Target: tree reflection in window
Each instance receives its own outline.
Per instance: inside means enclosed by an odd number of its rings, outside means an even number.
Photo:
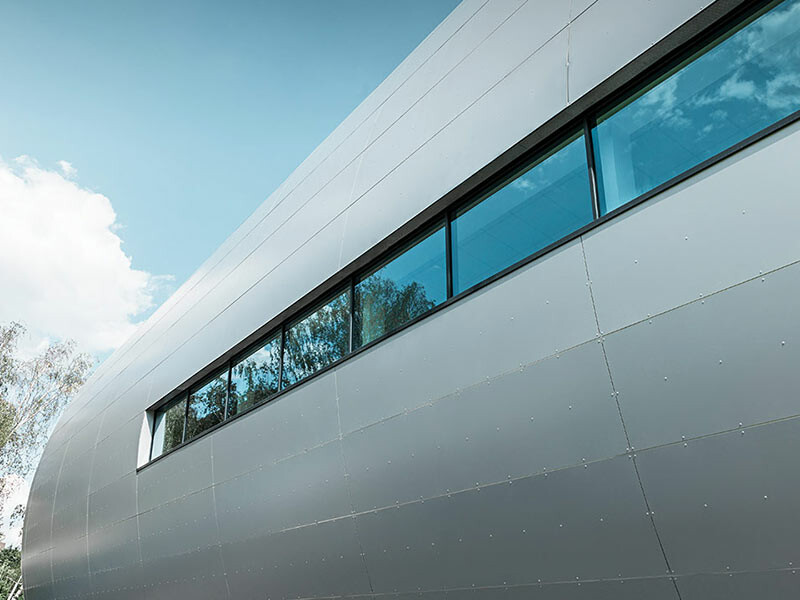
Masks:
[[[287,327],[285,334],[283,373],[282,387],[286,387],[301,380],[344,356],[349,352],[350,342],[350,292],[347,290],[300,320]]]
[[[185,440],[188,440],[209,428],[223,421],[225,414],[225,408],[227,393],[227,369],[213,378],[199,389],[190,393],[189,400]]]
[[[280,352],[280,334],[277,334],[261,346],[233,365],[231,376],[230,396],[227,417],[232,416],[262,402],[274,394],[279,390]]]
[[[153,458],[162,454],[182,443],[183,439],[186,408],[186,398],[185,396],[180,400],[165,408],[160,409],[156,416],[154,432],[153,449]]]
[[[394,330],[445,300],[447,288],[444,227],[439,227],[357,283],[355,287],[354,338],[355,347],[360,347],[381,336]]]

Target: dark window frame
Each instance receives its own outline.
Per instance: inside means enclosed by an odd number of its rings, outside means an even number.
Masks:
[[[615,90],[589,106],[534,146],[474,186],[444,209],[438,211],[410,233],[391,245],[365,266],[358,269],[349,277],[321,293],[264,335],[228,360],[228,391],[224,420],[187,440],[186,431],[190,394],[198,388],[195,381],[166,395],[146,410],[154,416],[151,434],[150,460],[136,470],[142,469],[235,419],[276,401],[295,388],[323,375],[352,358],[483,288],[497,281],[624,213],[782,129],[800,120],[800,109],[794,112],[603,215],[599,214],[599,193],[592,133],[598,117],[607,114],[629,98],[634,98],[651,84],[712,42],[720,43],[744,24],[779,6],[782,2],[774,0],[760,0],[751,4],[745,2],[658,60]],[[456,294],[453,293],[453,255],[451,226],[457,212],[516,171],[540,159],[575,134],[584,135],[594,220],[536,252]],[[354,347],[354,287],[359,280],[375,271],[376,265],[385,264],[421,238],[423,231],[433,231],[444,220],[446,241],[447,299],[426,312],[358,348]],[[285,343],[287,328],[299,322],[347,290],[350,295],[349,316],[350,320],[349,353],[287,386],[283,386]],[[230,396],[231,366],[277,334],[280,340],[279,391],[265,399],[228,418],[227,407]],[[156,457],[152,457],[156,417],[186,397],[186,412],[182,442]],[[207,383],[216,377],[207,374],[199,381]]]

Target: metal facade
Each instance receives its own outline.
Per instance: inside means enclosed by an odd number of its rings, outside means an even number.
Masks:
[[[23,562],[26,598],[173,599],[357,597],[437,600],[794,598],[800,593],[797,506],[800,490],[792,465],[800,444],[800,323],[797,298],[800,291],[800,183],[795,175],[800,148],[800,125],[789,126],[270,402],[140,470],[146,409],[551,118],[568,111],[585,95],[707,6],[703,0],[487,0],[465,0],[330,136],[90,380],[62,417],[36,472],[26,517]]]

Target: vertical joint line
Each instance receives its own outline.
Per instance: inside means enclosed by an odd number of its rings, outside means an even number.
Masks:
[[[600,217],[600,210],[599,191],[597,177],[596,165],[592,135],[592,124],[588,116],[584,121],[583,125],[585,145],[591,196],[593,213],[593,219],[596,220]]]

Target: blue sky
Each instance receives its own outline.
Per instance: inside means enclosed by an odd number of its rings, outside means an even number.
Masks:
[[[292,0],[263,2],[109,1],[51,2],[5,2],[0,5],[0,62],[3,66],[0,100],[0,154],[10,178],[37,199],[47,177],[60,177],[76,196],[64,210],[107,211],[89,192],[102,193],[117,217],[109,226],[101,216],[96,221],[122,238],[122,251],[133,260],[130,269],[153,275],[173,275],[174,281],[150,285],[152,305],[132,320],[138,320],[185,280],[213,251],[374,88],[450,13],[458,0]],[[54,211],[43,206],[37,216],[24,217],[37,222]],[[0,309],[0,322],[21,318]],[[144,306],[128,296],[126,306]]]

